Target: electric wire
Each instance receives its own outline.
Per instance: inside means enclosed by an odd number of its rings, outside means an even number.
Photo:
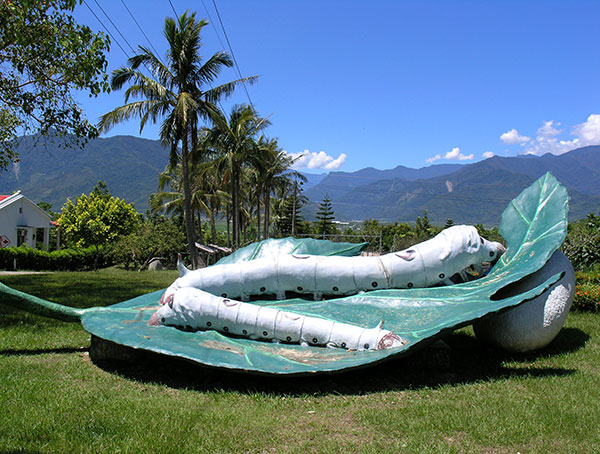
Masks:
[[[239,79],[243,79],[241,71],[238,64],[225,28],[219,11],[215,0],[212,0],[218,18],[225,38],[237,71]],[[250,97],[248,90],[244,81],[242,81],[242,85],[250,104],[253,109],[255,109],[254,105]]]
[[[173,4],[171,0],[168,0],[171,7],[176,17],[178,17],[178,15]]]
[[[89,5],[86,0],[83,0],[83,2],[90,11],[92,14],[100,24],[105,30],[111,38],[117,45],[122,51],[127,58],[130,58],[128,54],[120,43],[116,38],[110,31],[102,21],[96,14]]]
[[[98,7],[109,21],[125,42],[130,49],[133,54],[135,54],[135,50],[134,49],[129,42],[110,17],[102,7],[97,0],[94,0],[94,1]]]
[[[121,2],[138,28],[141,32],[152,49],[157,57],[160,59],[160,54],[153,45],[149,38],[143,29],[138,22],[133,14],[127,6],[124,0],[121,0]],[[161,59],[161,63],[163,63]]]
[[[202,3],[205,11],[207,15],[209,21],[213,28],[222,48],[226,48],[223,42],[219,33],[218,32],[214,22],[204,1],[205,0],[201,0]]]

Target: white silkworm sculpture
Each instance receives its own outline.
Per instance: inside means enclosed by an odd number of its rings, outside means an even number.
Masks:
[[[444,230],[434,238],[402,251],[379,256],[365,257],[316,256],[308,255],[283,255],[276,258],[262,258],[243,263],[223,264],[190,271],[179,261],[178,266],[181,275],[166,291],[161,300],[162,305],[179,288],[194,287],[225,298],[239,298],[245,301],[252,295],[274,294],[279,299],[285,299],[285,292],[312,294],[318,300],[322,295],[342,296],[373,289],[427,287],[450,282],[449,278],[473,265],[494,261],[506,250],[500,243],[488,241],[480,237],[474,226],[458,225]]]
[[[194,288],[188,287],[179,289],[167,297],[164,305],[152,315],[148,324],[152,326],[165,325],[179,327],[190,331],[211,329],[230,334],[256,339],[272,340],[276,342],[299,343],[305,346],[310,345],[345,348],[349,350],[379,350],[402,346],[407,342],[391,331],[383,329],[383,321],[374,328],[369,329],[316,317],[307,316],[280,310],[276,308],[247,303],[216,296]]]

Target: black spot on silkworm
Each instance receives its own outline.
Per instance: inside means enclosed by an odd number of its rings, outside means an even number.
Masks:
[[[369,349],[369,344],[367,343],[368,344],[364,344],[364,349]]]
[[[161,318],[161,323],[164,323],[165,322],[165,318],[163,318],[165,317]]]
[[[224,298],[228,297],[227,296],[226,292],[225,294],[224,292],[221,296]]]
[[[303,287],[299,286],[298,285],[297,290],[301,292],[302,290],[303,292]]]
[[[246,335],[248,334],[247,330],[243,329],[245,330],[242,330],[242,332],[245,336]]]
[[[410,281],[407,285],[408,288],[412,288],[414,284],[411,282]]]
[[[444,279],[445,278],[445,274],[444,273],[440,273],[439,276],[440,279]]]
[[[317,344],[318,343],[318,339],[317,338],[313,338],[312,340],[314,344]]]
[[[212,326],[212,324],[209,320],[209,322],[206,322],[206,324],[208,327]]]
[[[230,300],[226,298],[223,300],[223,304],[224,303],[230,302]]]
[[[268,332],[267,331],[263,331],[263,335],[266,336],[268,336]]]
[[[265,292],[266,290],[266,288],[265,287],[261,287],[260,290],[260,292]]]
[[[223,330],[226,332],[230,331],[229,330],[229,328],[225,326],[224,328],[223,326]]]
[[[484,244],[484,239],[482,238],[480,238],[481,244]]]
[[[378,286],[378,283],[374,281],[374,282],[371,283],[372,287],[375,288]]]
[[[346,348],[346,343],[344,342],[342,342],[341,345],[342,348]]]
[[[494,256],[494,252],[492,250],[490,253],[490,257],[493,257]]]
[[[292,339],[290,336],[287,336],[286,339],[289,343]]]
[[[334,286],[332,290],[336,292],[339,290],[337,286]]]

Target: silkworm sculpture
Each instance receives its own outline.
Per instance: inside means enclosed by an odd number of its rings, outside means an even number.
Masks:
[[[153,314],[147,324],[153,326],[164,325],[177,327],[191,331],[208,329],[230,334],[256,339],[270,340],[276,342],[299,343],[304,346],[313,345],[344,348],[350,350],[380,350],[402,346],[407,342],[391,331],[383,329],[383,321],[374,328],[369,329],[316,317],[306,316],[277,309],[215,296],[195,288],[188,287],[179,289],[167,297],[164,305]]]
[[[298,255],[283,255],[276,258],[261,258],[238,264],[223,264],[190,271],[179,260],[178,265],[180,275],[162,296],[160,301],[163,305],[175,291],[182,288],[193,287],[224,298],[239,298],[245,302],[252,296],[274,294],[279,299],[285,299],[285,292],[294,292],[302,294],[313,294],[316,301],[324,295],[343,296],[374,289],[428,287],[451,282],[449,278],[473,265],[494,261],[506,250],[500,243],[488,241],[480,237],[475,227],[460,225],[445,229],[434,238],[402,251],[379,256],[365,257],[354,257]]]

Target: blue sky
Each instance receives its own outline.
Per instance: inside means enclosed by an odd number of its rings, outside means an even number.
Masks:
[[[600,144],[600,55],[597,44],[597,20],[600,15],[600,1],[451,1],[215,0],[216,4],[243,76],[260,75],[259,82],[247,90],[260,115],[269,116],[272,123],[265,134],[279,139],[280,146],[293,155],[306,154],[298,162],[312,174],[332,170],[354,171],[366,167],[385,169],[401,165],[416,168],[446,162],[471,163],[492,155],[509,156],[525,153],[562,153],[583,145]],[[86,5],[94,11],[129,55],[131,50],[101,10],[99,4],[133,47],[149,44],[123,5],[127,5],[159,53],[166,49],[162,32],[165,16],[175,16],[169,0],[87,0],[75,10],[77,19],[97,30],[105,31]],[[197,17],[213,19],[203,31],[203,56],[228,48],[212,0],[170,0],[177,13],[197,11]],[[89,120],[96,121],[100,115],[124,103],[123,91],[91,99],[79,97]],[[141,135],[137,120],[113,128],[106,136],[128,134],[157,140],[157,127],[147,126]],[[110,71],[127,63],[125,55],[114,40],[108,58]],[[223,105],[227,111],[233,104],[249,102],[242,88]],[[225,71],[221,81],[237,78],[233,70]]]

